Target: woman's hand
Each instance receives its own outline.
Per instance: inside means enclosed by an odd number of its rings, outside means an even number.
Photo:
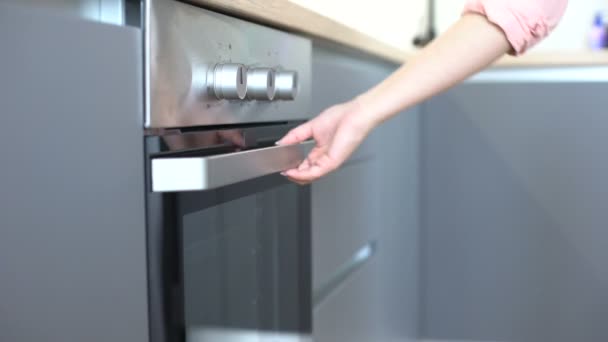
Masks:
[[[313,120],[294,129],[277,143],[282,144],[295,144],[311,138],[315,139],[317,144],[308,157],[298,168],[283,173],[292,180],[301,184],[309,183],[337,169],[354,151],[374,127],[407,108],[415,105],[451,87],[487,66],[510,50],[511,46],[502,30],[483,16],[475,14],[467,14],[416,56],[382,82],[359,96],[355,100],[329,108]]]
[[[305,160],[295,169],[287,170],[283,174],[293,181],[300,184],[307,184],[316,180],[335,170],[348,159],[370,132],[374,126],[372,122],[364,117],[361,112],[358,100],[354,100],[349,102],[333,106],[324,111],[320,115],[308,122],[291,130],[287,135],[276,143],[280,145],[296,144],[311,138],[316,141],[316,145]]]

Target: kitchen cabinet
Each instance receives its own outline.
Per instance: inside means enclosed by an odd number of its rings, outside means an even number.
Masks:
[[[606,68],[572,70],[565,74],[558,71],[524,70],[493,81],[489,73],[478,81],[467,83],[429,101],[422,109],[423,159],[423,219],[422,258],[424,293],[422,325],[424,336],[444,340],[505,341],[607,341],[608,301],[606,295],[608,280],[608,240],[606,204],[608,200],[607,115],[608,72]],[[595,81],[584,80],[585,73],[598,75]]]
[[[128,0],[3,0],[1,2],[17,4],[20,6],[25,6],[32,11],[42,10],[47,13],[51,13],[54,15],[59,15],[112,24],[121,25],[125,23],[125,16],[123,6],[130,7],[135,11],[139,11],[139,5],[136,1]]]
[[[143,146],[141,131],[143,116],[141,82],[141,42],[139,29],[101,24],[0,4],[0,39],[2,46],[0,69],[0,144],[3,148],[0,184],[0,341],[30,342],[101,341],[148,342],[146,279]]]
[[[376,247],[375,254],[319,304],[314,313],[314,336],[316,341],[406,341],[416,336],[417,328],[418,284],[418,115],[416,108],[397,117],[375,130],[341,169],[312,185],[313,267],[313,284],[318,288],[358,251],[369,243]],[[313,111],[318,112],[329,106],[349,99],[386,77],[396,67],[347,50],[316,44],[313,48]]]

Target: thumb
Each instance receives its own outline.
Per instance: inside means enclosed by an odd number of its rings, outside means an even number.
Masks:
[[[307,122],[293,129],[287,133],[284,137],[277,141],[277,145],[287,145],[299,143],[304,141],[312,137],[312,126],[310,122]]]

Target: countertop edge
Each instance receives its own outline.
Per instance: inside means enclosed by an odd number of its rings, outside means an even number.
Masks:
[[[567,52],[531,52],[526,55],[518,57],[512,57],[510,56],[502,58],[493,65],[496,67],[502,68],[517,67],[566,67],[599,66],[608,66],[608,51],[582,51],[578,52],[569,51]]]
[[[197,4],[209,9],[289,31],[332,42],[354,49],[389,62],[400,64],[405,62],[415,55],[418,51],[406,51],[382,42],[374,38],[313,11],[286,0],[188,0],[189,2]],[[520,57],[503,57],[491,66],[497,68],[524,67],[565,67],[588,66],[608,66],[608,51],[589,52],[582,51],[580,52],[568,52],[558,53],[532,52]]]

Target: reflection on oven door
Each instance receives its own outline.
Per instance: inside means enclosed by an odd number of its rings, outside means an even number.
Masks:
[[[312,342],[312,338],[306,335],[285,333],[265,332],[245,330],[231,329],[194,328],[188,330],[187,342],[215,342],[219,341],[226,342]]]

